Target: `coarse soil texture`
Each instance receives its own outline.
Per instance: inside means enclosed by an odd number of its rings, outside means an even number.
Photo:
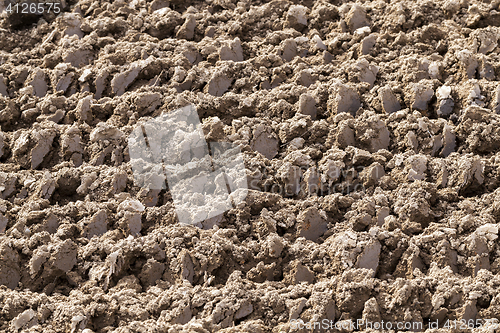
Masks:
[[[500,218],[500,0],[361,0],[275,1],[194,0],[62,0],[52,7],[39,0],[0,1],[0,302],[0,332],[121,332],[346,332],[371,329],[368,325],[320,328],[297,327],[297,322],[381,322],[422,323],[421,331],[456,320],[462,328],[493,332],[486,320],[500,320],[500,247],[498,237]],[[179,224],[170,190],[141,186],[135,181],[127,137],[142,123],[191,104],[198,111],[207,142],[226,141],[241,147],[249,190],[244,200],[221,215],[197,226]],[[23,13],[23,8],[36,8],[36,12]]]

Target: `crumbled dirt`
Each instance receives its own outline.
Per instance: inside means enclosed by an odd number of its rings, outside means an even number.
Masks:
[[[25,14],[4,12],[12,0],[0,3],[0,332],[293,332],[292,320],[423,322],[425,331],[428,321],[500,319],[500,250],[498,239],[500,216],[500,0],[358,1],[286,1],[73,0],[61,2],[61,13]],[[208,141],[228,141],[241,146],[250,190],[244,201],[202,228],[179,224],[169,189],[143,189],[134,181],[127,138],[138,124],[189,104],[197,108]]]

